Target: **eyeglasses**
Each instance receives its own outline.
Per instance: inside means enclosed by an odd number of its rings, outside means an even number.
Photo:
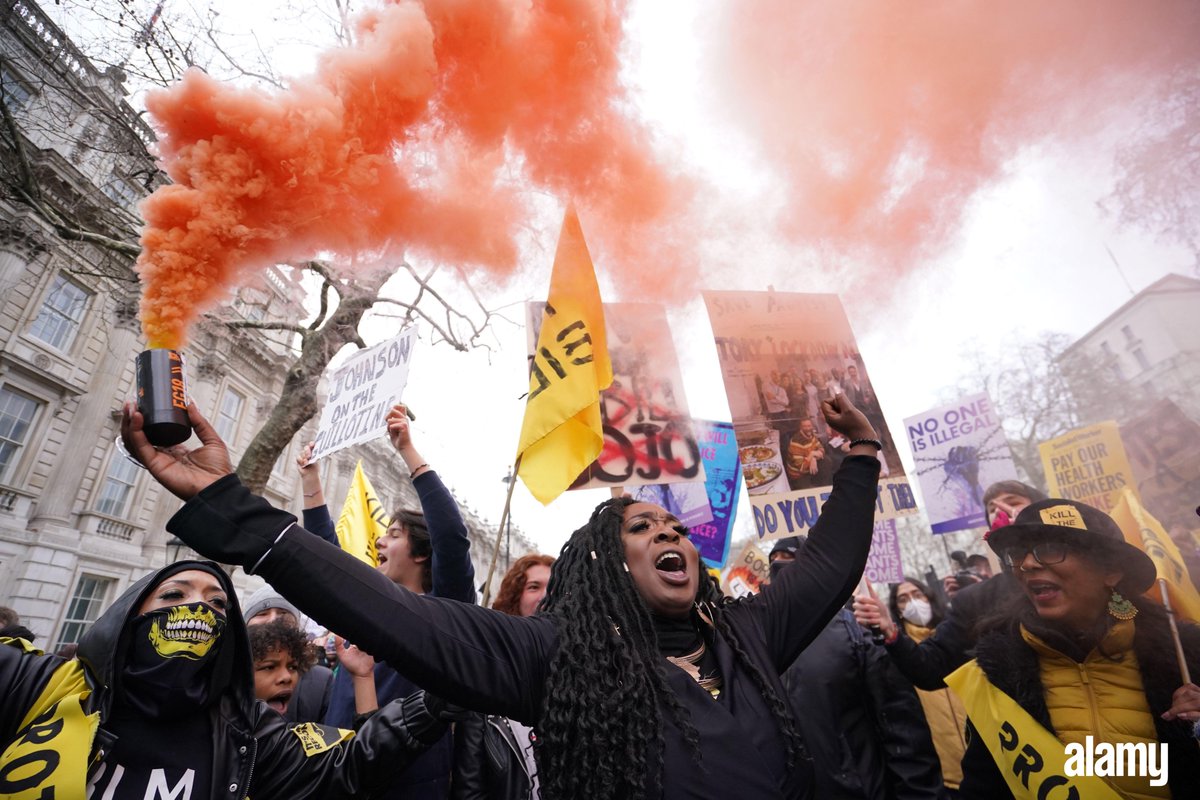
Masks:
[[[1000,554],[1000,559],[1005,566],[1012,568],[1017,566],[1025,560],[1026,555],[1031,553],[1038,563],[1045,566],[1061,563],[1065,560],[1070,548],[1065,542],[1057,541],[1045,541],[1031,546],[1027,545],[1017,545],[1003,548]]]

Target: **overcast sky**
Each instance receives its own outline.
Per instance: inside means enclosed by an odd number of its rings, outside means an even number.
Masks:
[[[737,225],[706,225],[694,234],[703,245],[700,283],[666,296],[692,415],[712,419],[730,418],[711,333],[697,290],[705,288],[843,293],[843,301],[896,439],[903,439],[900,421],[939,403],[939,391],[957,381],[963,345],[975,338],[997,352],[1009,340],[1051,330],[1079,336],[1131,296],[1125,280],[1137,291],[1170,271],[1190,273],[1192,254],[1157,242],[1142,231],[1121,227],[1096,204],[1112,190],[1114,149],[1132,135],[1139,120],[1121,108],[1096,107],[1096,121],[1081,135],[1034,137],[1007,152],[999,169],[962,198],[961,218],[921,263],[890,272],[798,241],[780,233],[778,220],[787,203],[779,153],[713,83],[713,53],[722,49],[709,18],[729,5],[716,1],[683,3],[641,0],[631,3],[622,71],[640,116],[683,171],[703,177],[710,221]],[[497,351],[465,354],[424,346],[416,353],[406,398],[418,413],[415,433],[420,450],[465,502],[491,520],[498,520],[506,488],[501,480],[514,456],[526,385],[523,329],[499,324]],[[506,283],[485,289],[491,306],[545,297],[563,198],[549,197],[535,220],[521,273]],[[607,492],[574,493],[544,509],[519,485],[514,498],[514,520],[548,551],[556,553],[568,534]],[[296,16],[263,3],[215,3],[225,20],[240,19],[263,40],[298,38],[297,26],[276,20]],[[311,62],[312,48],[290,47],[271,51],[280,72],[305,73]],[[600,246],[597,268],[606,296],[629,298]],[[866,268],[873,277],[868,289],[850,278]],[[374,340],[388,336],[387,322],[371,328]],[[1120,262],[1124,279],[1110,261],[1106,245]],[[579,215],[586,236],[590,228],[586,207]],[[736,230],[736,236],[713,236],[720,230]]]

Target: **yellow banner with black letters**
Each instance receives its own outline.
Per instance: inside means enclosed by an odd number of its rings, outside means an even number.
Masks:
[[[990,752],[1014,797],[1020,800],[1036,800],[1050,797],[1073,798],[1077,800],[1123,800],[1124,796],[1102,778],[1093,776],[1068,776],[1066,769],[1067,756],[1064,744],[1018,705],[1012,698],[991,684],[977,662],[972,660],[945,678],[945,683],[961,701],[972,723]]]
[[[99,723],[99,713],[87,713],[83,704],[90,694],[81,664],[77,661],[68,661],[56,670],[24,716],[13,740],[0,756],[0,796],[6,800],[38,800],[49,797],[59,800],[84,800],[86,793],[85,781],[92,743]],[[23,639],[12,640],[2,639],[0,646],[16,646],[31,654],[41,654],[39,650]]]

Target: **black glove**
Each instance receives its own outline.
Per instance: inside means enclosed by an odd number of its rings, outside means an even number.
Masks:
[[[452,722],[464,720],[473,713],[462,707],[452,704],[440,697],[425,691],[423,700],[426,710],[432,717],[444,722]]]

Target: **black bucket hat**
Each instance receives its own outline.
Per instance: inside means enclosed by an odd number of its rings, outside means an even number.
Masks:
[[[1119,526],[1109,515],[1092,506],[1075,501],[1053,498],[1034,503],[1023,509],[1012,524],[993,531],[986,541],[997,555],[1010,546],[1051,538],[1065,542],[1083,551],[1102,551],[1116,555],[1119,566],[1124,575],[1119,585],[1126,594],[1142,594],[1154,584],[1158,573],[1154,563],[1146,553],[1127,542]]]

